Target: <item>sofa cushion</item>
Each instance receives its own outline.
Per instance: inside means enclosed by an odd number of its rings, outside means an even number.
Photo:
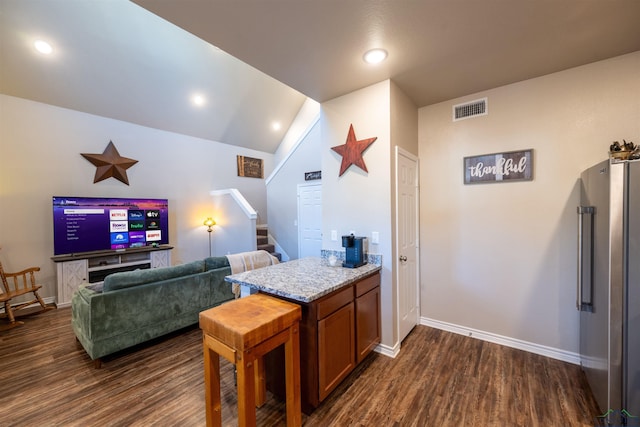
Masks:
[[[170,279],[204,272],[204,262],[200,260],[176,266],[152,269],[139,270],[115,273],[107,276],[104,281],[103,292],[106,292],[154,282],[159,282]]]
[[[226,256],[222,256],[220,257],[211,257],[205,258],[204,263],[205,261],[205,271],[207,271],[229,266],[229,262],[227,257]]]

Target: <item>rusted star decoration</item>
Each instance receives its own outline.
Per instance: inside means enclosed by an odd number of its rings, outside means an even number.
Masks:
[[[367,168],[362,156],[363,152],[378,138],[376,137],[361,140],[357,140],[352,124],[351,123],[348,133],[347,139],[345,144],[339,146],[331,147],[331,149],[342,156],[342,161],[339,176],[342,176],[344,173],[352,164],[357,166],[366,172],[368,172]]]
[[[120,155],[112,141],[111,140],[102,154],[93,154],[81,153],[81,155],[97,167],[94,179],[94,183],[113,177],[129,186],[126,170],[138,162],[137,160],[132,159],[120,156]]]

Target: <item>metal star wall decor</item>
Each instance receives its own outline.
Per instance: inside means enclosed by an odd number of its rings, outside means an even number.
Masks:
[[[339,176],[342,176],[344,173],[352,164],[357,166],[366,172],[368,172],[366,165],[362,157],[363,152],[378,138],[376,137],[361,140],[357,140],[351,123],[348,133],[347,139],[345,144],[339,146],[331,147],[331,149],[342,156],[342,161]]]
[[[113,177],[129,186],[126,170],[138,162],[137,160],[132,159],[120,156],[120,155],[112,141],[111,140],[102,154],[93,154],[81,153],[81,155],[97,167],[94,179],[94,183]]]

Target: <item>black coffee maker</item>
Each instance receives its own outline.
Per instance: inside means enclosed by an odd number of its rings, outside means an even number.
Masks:
[[[349,235],[342,236],[342,245],[346,250],[345,260],[342,265],[343,267],[350,268],[356,268],[366,264],[363,247],[363,242],[366,237],[355,237],[353,234]]]

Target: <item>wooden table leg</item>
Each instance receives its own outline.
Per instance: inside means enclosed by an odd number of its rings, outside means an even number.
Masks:
[[[266,401],[266,383],[264,365],[263,359],[264,358],[260,357],[255,360],[254,364],[255,386],[255,400],[257,408],[262,407]]]
[[[205,388],[206,422],[207,427],[222,427],[220,386],[220,368],[219,355],[213,351],[204,344],[204,366]]]
[[[298,427],[302,425],[301,410],[300,381],[300,367],[299,324],[297,321],[289,329],[289,338],[285,343],[285,368],[287,425],[289,427]]]
[[[255,385],[255,374],[254,370],[255,358],[249,349],[249,352],[237,352],[237,358],[236,363],[237,373],[238,413],[238,427],[256,427],[256,403],[255,398],[256,394]]]

